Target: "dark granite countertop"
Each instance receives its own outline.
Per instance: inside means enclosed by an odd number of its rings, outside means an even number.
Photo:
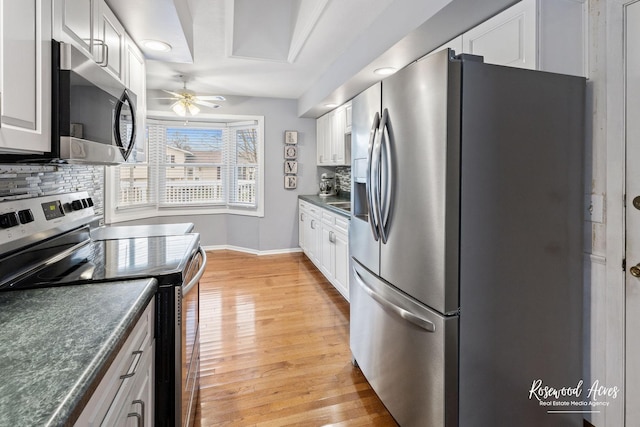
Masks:
[[[0,426],[45,426],[72,425],[90,395],[98,384],[156,291],[157,284],[154,278],[141,280],[35,289],[0,293],[0,417]]]
[[[336,202],[350,202],[350,193],[342,193],[336,196],[326,196],[322,197],[318,195],[298,195],[299,199],[310,203],[338,214],[348,219],[350,218],[350,212],[335,207],[327,203]]]

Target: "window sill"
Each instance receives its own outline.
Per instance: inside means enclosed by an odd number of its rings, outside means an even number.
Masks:
[[[262,209],[256,210],[250,210],[238,208],[232,208],[226,207],[192,207],[187,209],[183,208],[153,208],[146,207],[136,208],[130,207],[114,212],[105,217],[105,222],[108,224],[158,217],[179,216],[208,215],[218,215],[223,214],[249,216],[250,217],[264,217],[264,213]]]

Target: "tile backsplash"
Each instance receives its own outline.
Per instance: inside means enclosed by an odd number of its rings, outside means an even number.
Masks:
[[[78,165],[0,165],[0,201],[36,197],[78,191],[87,191],[93,197],[95,214],[102,216],[104,212],[104,166]]]
[[[351,167],[347,166],[343,167],[338,166],[335,170],[335,174],[336,178],[337,186],[340,192],[344,192],[351,193]]]

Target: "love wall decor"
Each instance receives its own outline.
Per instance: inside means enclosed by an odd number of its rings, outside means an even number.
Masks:
[[[285,131],[284,136],[284,189],[295,189],[297,186],[297,174],[298,166],[297,162],[298,150],[298,131]]]

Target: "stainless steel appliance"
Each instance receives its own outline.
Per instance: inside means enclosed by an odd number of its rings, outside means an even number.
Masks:
[[[154,426],[188,426],[193,424],[199,384],[199,281],[206,264],[206,255],[199,245],[199,234],[182,232],[190,227],[190,223],[175,227],[131,227],[129,237],[122,237],[124,229],[119,227],[111,233],[108,228],[103,228],[91,238],[91,228],[95,223],[92,198],[85,192],[80,192],[0,203],[0,291],[100,282],[152,277],[157,279],[159,285],[156,297],[155,414]],[[180,233],[174,235],[162,234],[172,230]]]
[[[505,420],[516,420],[519,426],[582,426],[581,413],[551,412],[529,393],[535,379],[555,388],[576,387],[582,376],[582,197],[585,79],[581,78],[484,64],[482,58],[445,51],[422,58],[353,99],[353,143],[352,214],[349,233],[351,262],[350,302],[351,312],[350,343],[354,361],[401,426],[480,426],[503,425]]]
[[[52,141],[51,152],[33,155],[2,155],[0,159],[4,162],[30,161],[112,165],[122,163],[127,160],[134,146],[136,133],[136,95],[94,61],[72,45],[52,40]]]
[[[321,176],[320,183],[319,188],[320,186],[320,191],[319,196],[331,196],[337,194],[336,181],[335,176],[330,175],[324,172]]]

